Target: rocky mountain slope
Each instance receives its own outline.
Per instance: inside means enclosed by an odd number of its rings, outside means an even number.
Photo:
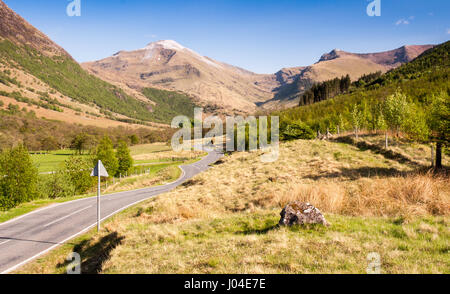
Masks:
[[[432,46],[405,46],[394,50],[378,53],[358,54],[342,51],[337,49],[323,55],[317,63],[310,66],[285,68],[274,74],[258,74],[205,57],[171,40],[164,40],[148,44],[145,48],[133,51],[121,51],[110,57],[97,61],[85,63],[82,66],[94,74],[107,81],[138,90],[145,87],[154,87],[185,92],[195,97],[196,101],[213,112],[236,113],[251,113],[259,109],[270,109],[297,105],[299,95],[310,88],[313,84],[349,74],[354,81],[363,75],[379,71],[384,72],[410,61]]]
[[[316,64],[307,67],[297,68],[293,69],[294,74],[289,75],[290,83],[281,84],[279,88],[275,89],[275,97],[263,104],[262,107],[269,108],[292,106],[298,105],[299,100],[299,96],[315,83],[321,82],[343,76],[349,74],[352,80],[356,80],[363,75],[380,71],[384,73],[403,64],[411,61],[427,50],[433,47],[433,45],[426,45],[420,46],[415,45],[411,46],[406,46],[393,50],[384,52],[363,54],[351,53],[336,49],[322,56]],[[284,75],[282,73],[277,75]]]
[[[46,35],[39,31],[22,18],[22,17],[9,8],[4,2],[0,0],[0,39],[7,39],[17,44],[21,44],[29,46],[47,55],[47,56],[62,55],[69,57],[71,56],[62,48],[49,39]]]
[[[148,44],[145,48],[130,52],[122,51],[102,60],[82,64],[84,68],[109,82],[122,83],[134,89],[138,89],[146,87],[155,87],[164,89],[181,91],[194,96],[203,105],[208,105],[219,111],[232,112],[251,112],[256,110],[256,103],[265,101],[271,98],[272,87],[267,85],[271,80],[265,81],[266,76],[253,73],[203,56],[171,40],[166,40]]]
[[[173,117],[181,114],[193,117],[193,107],[192,98],[182,93],[155,90],[143,92],[121,87],[107,82],[87,72],[63,49],[52,41],[44,34],[32,26],[0,0],[0,109],[6,109],[12,104],[28,111],[33,111],[38,117],[75,123],[107,127],[120,125],[153,126],[170,123]]]

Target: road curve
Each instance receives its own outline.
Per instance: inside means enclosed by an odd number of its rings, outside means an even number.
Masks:
[[[7,222],[0,224],[0,273],[6,274],[75,237],[87,231],[96,225],[96,197],[82,199],[58,204],[41,209],[35,211]],[[196,175],[208,169],[210,164],[214,163],[223,156],[222,152],[210,149],[207,156],[193,164],[180,166],[183,172],[181,177],[176,181],[167,185],[106,195],[101,197],[101,217],[103,221],[127,208],[145,200],[170,191]]]

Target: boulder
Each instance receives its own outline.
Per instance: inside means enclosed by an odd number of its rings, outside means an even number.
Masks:
[[[281,216],[279,223],[280,226],[305,225],[306,224],[321,224],[328,227],[330,224],[326,220],[321,211],[314,206],[309,203],[305,203],[298,201],[296,201],[289,204],[284,208],[280,214]]]

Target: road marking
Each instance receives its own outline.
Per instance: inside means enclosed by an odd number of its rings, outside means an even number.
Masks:
[[[74,215],[78,213],[88,209],[92,207],[92,206],[93,205],[89,206],[74,212],[68,215],[54,221],[43,226],[46,227],[47,227],[53,224],[57,223]]]
[[[23,261],[7,269],[0,273],[1,274],[5,274],[9,273],[31,261],[48,252],[55,248],[76,237],[86,232],[97,225],[97,221],[95,223],[83,229],[77,233],[50,247]],[[150,197],[142,199],[117,210],[116,211],[101,219],[101,222],[122,211],[128,208],[138,204],[142,202],[155,197],[159,195],[153,195]],[[174,184],[182,180],[186,174],[185,170],[183,169],[183,165],[178,166],[182,171],[182,176],[177,180],[171,183],[159,187],[162,187]],[[92,199],[97,197],[95,195],[94,197],[75,200],[73,201],[62,203],[60,204],[66,204],[72,202],[76,202],[81,200]],[[142,188],[144,189],[139,189],[132,191],[126,191],[131,192],[142,190],[146,190],[150,188]],[[119,193],[113,194],[109,195],[116,195],[121,194],[126,192]],[[200,161],[206,160],[205,158]],[[149,191],[152,192],[158,192],[156,191]]]
[[[0,245],[6,244],[7,243],[11,241],[12,240],[7,240],[7,241],[0,243]]]

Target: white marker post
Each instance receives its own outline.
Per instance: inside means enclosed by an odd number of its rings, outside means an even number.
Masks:
[[[100,220],[101,222],[100,208],[101,200],[100,202],[101,190],[101,177],[109,177],[109,175],[107,171],[100,160],[99,159],[98,163],[94,169],[91,174],[91,177],[98,177],[98,188],[97,207],[97,230],[99,233],[100,229]]]

